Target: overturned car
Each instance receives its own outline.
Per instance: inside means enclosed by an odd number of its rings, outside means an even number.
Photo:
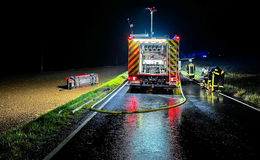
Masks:
[[[68,89],[79,88],[88,86],[92,86],[98,84],[99,80],[98,78],[98,74],[96,73],[90,73],[92,74],[87,74],[77,75],[66,77],[67,83],[67,87]]]

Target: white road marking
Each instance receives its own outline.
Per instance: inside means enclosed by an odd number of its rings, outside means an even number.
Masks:
[[[221,95],[233,100],[244,105],[253,109],[257,111],[260,111],[260,109],[258,109],[252,106],[241,101],[226,95],[222,93],[218,93]]]
[[[76,113],[74,112],[78,111],[86,105],[94,101],[100,97],[104,94],[106,94],[106,92],[103,92],[103,93],[97,96],[85,103],[73,110],[72,113]]]
[[[113,97],[123,88],[127,85],[127,82],[125,82],[118,90],[111,95],[112,96],[108,98],[98,109],[99,110],[101,110]],[[97,104],[92,105],[94,106]]]
[[[79,125],[77,129],[76,129],[68,136],[54,149],[42,160],[49,160],[63,148],[77,133],[92,119],[98,112],[94,112],[80,125]],[[103,108],[119,91],[128,83],[126,81],[117,91],[113,93],[109,99],[108,99],[98,108],[99,110]],[[99,103],[101,102],[98,102],[93,105],[94,106],[95,106]]]

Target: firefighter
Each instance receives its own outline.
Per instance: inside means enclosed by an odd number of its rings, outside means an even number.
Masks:
[[[187,72],[190,79],[193,79],[195,76],[195,66],[192,62],[192,59],[189,59],[189,64],[187,66]]]
[[[224,88],[224,74],[225,74],[224,70],[220,69],[218,66],[214,66],[209,69],[208,77],[207,77],[208,79],[206,85],[207,83],[207,89],[214,91],[222,91]]]

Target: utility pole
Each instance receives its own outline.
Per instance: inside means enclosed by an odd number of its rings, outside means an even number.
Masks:
[[[150,11],[151,19],[151,36],[152,38],[154,34],[153,29],[153,13],[157,11],[158,10],[154,7],[150,8],[145,8]]]
[[[40,60],[40,72],[42,73],[44,70],[44,57],[45,47],[47,46],[44,46],[44,42],[42,41],[44,41],[42,38],[41,43],[41,47]]]
[[[48,41],[46,37],[42,36],[41,38],[40,45],[41,49],[40,54],[40,72],[42,73],[45,69],[45,57],[47,52],[48,54]]]
[[[41,55],[41,65],[40,72],[42,73],[44,70],[44,52],[42,48]]]

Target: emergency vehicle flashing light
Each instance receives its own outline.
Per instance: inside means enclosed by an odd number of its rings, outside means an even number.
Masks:
[[[180,40],[180,36],[175,36],[175,40]]]

